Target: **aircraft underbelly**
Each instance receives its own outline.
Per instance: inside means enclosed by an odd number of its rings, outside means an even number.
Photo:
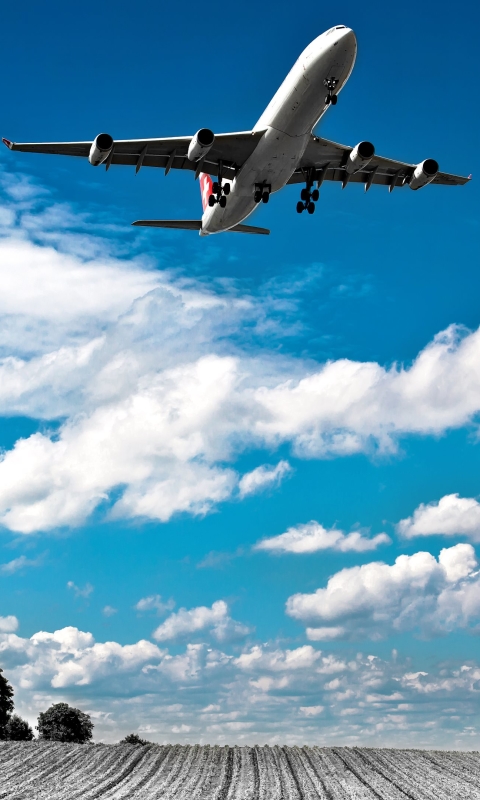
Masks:
[[[245,163],[232,184],[226,207],[222,209],[218,204],[204,213],[203,232],[215,233],[229,228],[243,221],[257,206],[253,198],[256,185],[266,185],[272,193],[284,187],[300,162],[311,135],[293,137],[273,128],[269,128],[250,157]]]

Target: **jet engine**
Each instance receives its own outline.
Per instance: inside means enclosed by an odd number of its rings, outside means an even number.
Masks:
[[[373,144],[367,141],[362,141],[353,148],[349,155],[347,163],[345,168],[347,173],[352,174],[356,172],[368,164],[375,154],[375,149]]]
[[[204,128],[198,131],[192,139],[189,146],[187,156],[189,161],[198,161],[206,155],[213,146],[215,139],[214,133],[210,129]]]
[[[109,134],[101,133],[95,139],[92,144],[89,155],[89,161],[93,166],[97,166],[103,163],[107,159],[111,152],[114,144],[112,137]]]
[[[409,183],[411,189],[416,190],[428,184],[433,181],[437,174],[439,169],[439,165],[437,161],[433,159],[427,159],[417,165]]]

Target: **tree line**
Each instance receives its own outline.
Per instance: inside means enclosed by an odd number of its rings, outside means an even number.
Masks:
[[[84,744],[92,739],[94,726],[89,715],[79,709],[70,706],[66,703],[57,703],[39,714],[36,729],[38,733],[38,739],[54,741]],[[14,691],[0,667],[0,741],[31,741],[35,738],[34,733],[28,722],[14,713]],[[137,734],[132,733],[125,737],[121,743],[140,745],[150,744],[145,740],[141,739]]]

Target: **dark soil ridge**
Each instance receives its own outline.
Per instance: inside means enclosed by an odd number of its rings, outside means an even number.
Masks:
[[[81,745],[44,742],[0,742],[0,800],[70,800],[74,798],[116,800],[357,800],[480,800],[480,752],[475,752],[337,747],[168,745],[113,745],[97,744]]]

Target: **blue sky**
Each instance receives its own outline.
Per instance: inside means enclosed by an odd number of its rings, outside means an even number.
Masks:
[[[32,721],[51,701],[67,700],[94,714],[97,740],[114,741],[134,729],[157,741],[347,743],[478,748],[480,586],[476,561],[480,536],[478,413],[480,409],[479,229],[477,181],[463,188],[430,187],[417,193],[324,184],[314,218],[296,215],[297,188],[291,186],[255,213],[255,223],[272,228],[271,237],[199,237],[189,232],[134,231],[129,222],[142,217],[198,217],[201,197],[191,175],[113,168],[107,173],[77,160],[13,153],[0,153],[1,202],[0,462],[0,662],[15,686],[18,710]],[[355,29],[360,50],[351,79],[319,128],[323,136],[349,145],[369,138],[380,154],[413,162],[436,157],[442,170],[470,174],[479,137],[476,48],[477,6],[406,3],[401,8],[345,3],[333,12],[310,2],[293,21],[291,4],[210,5],[207,16],[192,4],[178,9],[147,3],[136,17],[130,4],[105,2],[93,17],[60,3],[4,9],[2,135],[17,141],[90,139],[103,130],[118,138],[189,134],[206,125],[219,132],[251,128],[304,46],[335,23]]]

